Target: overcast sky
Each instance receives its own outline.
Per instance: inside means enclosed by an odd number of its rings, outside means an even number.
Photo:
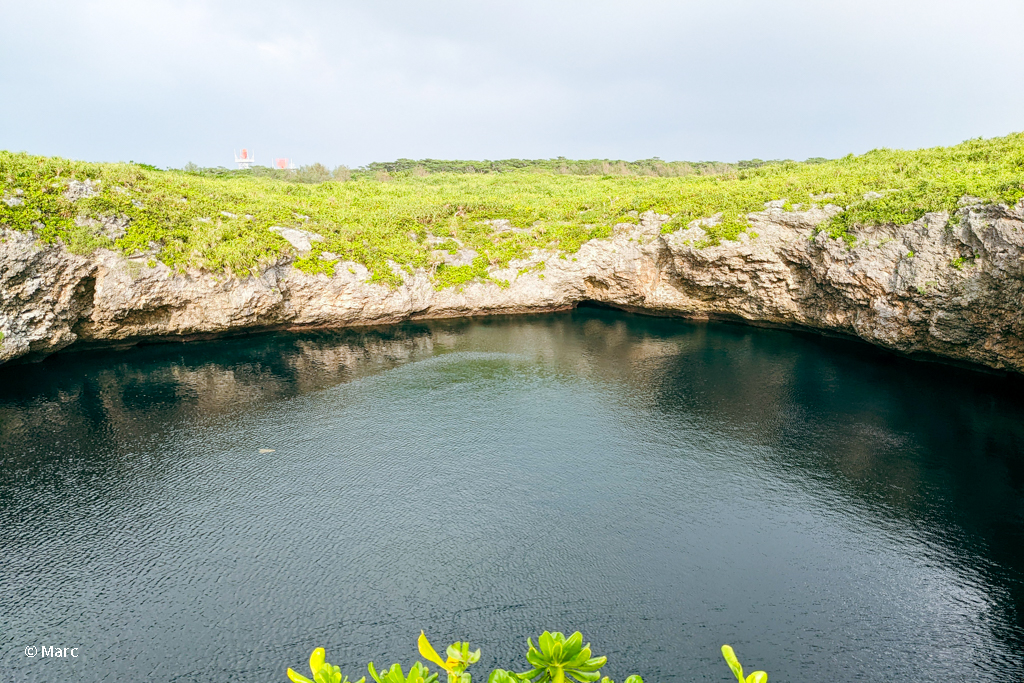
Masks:
[[[633,0],[629,2],[534,0],[336,1],[320,0],[0,0],[0,149],[101,161],[131,160],[178,168],[187,162],[231,166],[233,149],[254,148],[260,164],[283,155],[303,164],[355,165],[398,158],[660,158],[676,160],[835,157],[879,147],[918,148],[1024,131],[1024,0]]]

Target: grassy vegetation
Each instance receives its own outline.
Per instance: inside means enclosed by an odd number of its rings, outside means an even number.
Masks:
[[[516,159],[472,161],[425,159],[419,160],[401,159],[391,162],[375,162],[355,171],[356,174],[399,173],[410,173],[418,175],[437,173],[505,173],[517,171],[527,171],[579,175],[630,175],[672,177],[695,175],[708,175],[732,171],[742,167],[753,167],[775,162],[756,160],[743,161],[736,165],[710,161],[691,162],[681,161],[669,162],[656,158],[634,161],[600,159],[574,160],[559,157],[554,159]]]
[[[318,165],[292,173],[267,169],[240,171],[198,169],[161,171],[141,164],[97,164],[0,151],[0,224],[34,233],[45,242],[62,241],[79,254],[103,246],[127,253],[148,252],[174,268],[196,267],[238,273],[252,271],[292,248],[270,226],[298,227],[324,236],[311,253],[295,262],[303,271],[332,273],[335,261],[320,258],[324,251],[366,265],[377,282],[400,283],[399,272],[432,267],[434,249],[472,248],[479,254],[471,265],[435,267],[437,286],[456,286],[476,278],[488,278],[486,268],[528,255],[535,246],[574,253],[586,240],[609,236],[615,223],[636,221],[636,213],[651,209],[674,217],[663,230],[675,231],[695,219],[721,215],[720,223],[708,228],[707,244],[735,238],[749,226],[746,215],[771,200],[785,199],[788,207],[832,203],[845,209],[822,228],[834,237],[847,237],[854,224],[905,224],[931,211],[954,210],[963,194],[1012,205],[1024,196],[1024,133],[1001,138],[972,140],[953,147],[912,151],[880,150],[836,160],[813,159],[806,162],[745,162],[740,165],[706,166],[688,174],[625,173],[581,174],[587,162],[551,161],[577,165],[578,174],[527,162],[516,168],[505,162],[436,162],[441,171],[432,173],[424,161],[400,160],[395,168],[329,169]],[[112,240],[76,217],[127,216],[132,220],[124,236]],[[69,180],[99,180],[98,194],[72,201],[64,196]],[[497,231],[487,220],[506,219],[518,230]],[[467,168],[476,164],[507,164],[481,172]]]

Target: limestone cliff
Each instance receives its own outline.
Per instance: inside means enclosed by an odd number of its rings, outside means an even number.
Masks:
[[[372,325],[411,319],[560,310],[589,299],[630,310],[700,319],[724,318],[850,335],[902,353],[931,355],[1024,374],[1024,201],[1014,207],[983,205],[965,197],[955,217],[934,213],[906,226],[885,226],[856,230],[853,246],[813,230],[838,209],[829,206],[786,212],[778,201],[749,216],[753,227],[737,241],[702,247],[703,231],[699,220],[684,230],[664,235],[661,229],[669,217],[647,212],[634,224],[619,224],[611,239],[590,241],[572,256],[540,251],[491,274],[510,283],[477,282],[438,291],[425,270],[404,275],[404,284],[396,288],[368,282],[366,267],[350,262],[338,263],[333,276],[302,274],[285,259],[263,269],[258,277],[199,272],[177,273],[146,255],[133,260],[102,249],[89,258],[69,254],[61,245],[41,245],[29,234],[0,229],[0,364],[20,358],[37,359],[73,344],[116,345],[146,340],[199,338],[258,329]]]

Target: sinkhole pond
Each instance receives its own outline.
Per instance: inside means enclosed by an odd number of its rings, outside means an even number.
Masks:
[[[39,364],[0,368],[0,671],[12,681],[284,681],[287,665],[299,670],[317,645],[354,680],[366,674],[366,662],[411,664],[421,628],[436,644],[468,639],[484,653],[471,670],[480,682],[494,666],[526,671],[525,640],[545,630],[582,631],[614,680],[639,672],[647,683],[731,680],[718,648],[731,643],[748,670],[765,669],[773,681],[1021,681],[1024,670],[1024,381],[892,356],[861,344],[800,333],[636,316],[616,311],[583,308],[560,314],[417,323],[377,329],[253,336],[208,342],[62,354]],[[26,657],[27,646],[76,647],[77,658]]]

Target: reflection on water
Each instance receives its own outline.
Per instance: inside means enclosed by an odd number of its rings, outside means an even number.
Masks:
[[[716,647],[730,641],[748,665],[769,670],[773,680],[1022,680],[1024,665],[1024,401],[1020,381],[898,359],[856,344],[784,332],[636,317],[611,311],[580,310],[560,315],[413,324],[388,329],[255,337],[199,344],[151,346],[124,352],[70,354],[0,372],[0,668],[18,680],[280,680],[318,644],[355,679],[367,661],[411,661],[420,627],[440,641],[471,637],[485,650],[477,677],[496,664],[522,667],[525,637],[545,629],[582,629],[618,679],[636,670],[652,681],[727,680]],[[35,644],[82,648],[73,661],[28,659],[23,648]]]

